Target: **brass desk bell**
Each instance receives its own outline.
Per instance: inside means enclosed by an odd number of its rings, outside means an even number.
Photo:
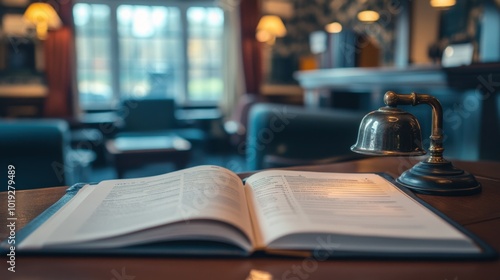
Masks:
[[[384,97],[384,101],[387,106],[367,114],[361,122],[356,144],[351,147],[352,151],[363,154],[386,156],[413,156],[422,155],[426,153],[422,148],[421,128],[415,116],[396,107],[400,105],[410,105],[429,104],[432,109],[432,133],[430,137],[430,156],[403,173],[396,181],[406,187],[418,193],[438,195],[468,195],[477,193],[481,191],[481,187],[472,174],[453,166],[452,163],[443,158],[443,112],[440,102],[434,97],[430,95],[413,93],[409,94],[398,94],[389,90]]]

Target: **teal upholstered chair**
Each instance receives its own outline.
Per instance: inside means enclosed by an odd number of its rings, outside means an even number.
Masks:
[[[248,131],[246,143],[246,157],[248,170],[256,170],[265,168],[298,165],[307,165],[337,162],[365,157],[351,152],[350,148],[356,141],[360,121],[366,113],[349,110],[331,109],[310,109],[298,106],[278,104],[256,104],[250,111],[248,122]]]
[[[94,153],[88,150],[75,150],[70,147],[70,130],[66,121],[53,119],[40,119],[32,120],[24,119],[22,120],[0,120],[0,166],[7,172],[7,166],[12,164],[15,168],[15,175],[14,179],[16,190],[69,185],[82,181],[88,180],[87,174],[91,163],[95,157]]]

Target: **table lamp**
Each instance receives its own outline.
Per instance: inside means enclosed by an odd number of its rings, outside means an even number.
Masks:
[[[399,105],[410,105],[429,104],[432,109],[432,132],[430,138],[429,157],[418,163],[410,169],[402,173],[396,182],[418,193],[437,195],[468,195],[477,193],[481,191],[481,185],[476,180],[473,175],[463,170],[454,167],[452,163],[443,157],[443,112],[440,102],[434,97],[430,95],[413,93],[409,94],[398,94],[389,90],[384,96],[384,103],[388,105],[366,115],[361,121],[356,144],[351,147],[352,151],[363,154],[385,156],[418,156],[426,153],[422,146],[421,128],[415,116],[396,107]]]

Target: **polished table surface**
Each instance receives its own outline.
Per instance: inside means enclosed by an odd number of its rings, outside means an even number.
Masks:
[[[484,261],[435,261],[425,260],[421,261],[375,260],[335,260],[319,261],[301,258],[257,257],[236,259],[226,258],[120,257],[30,256],[16,256],[16,273],[7,272],[7,264],[3,262],[0,279],[138,279],[298,279],[426,279],[447,280],[482,279],[500,279],[500,260]],[[418,196],[457,222],[489,244],[500,253],[500,162],[466,162],[454,161],[455,166],[473,173],[483,186],[483,192],[474,196],[454,197],[445,197],[422,195]],[[348,162],[318,166],[296,167],[290,169],[329,172],[386,172],[395,177],[418,161],[408,158],[371,158]],[[16,192],[16,225],[20,228],[60,198],[65,193],[65,186]],[[0,192],[0,220],[7,222],[7,192]],[[8,234],[8,229],[3,225],[0,229],[0,238],[4,239]],[[239,174],[243,177],[249,174]]]
[[[168,135],[159,135],[155,136],[149,135],[143,135],[141,132],[127,136],[120,136],[106,141],[106,149],[109,154],[113,156],[115,168],[117,172],[118,178],[123,178],[125,173],[128,169],[142,166],[145,164],[157,162],[166,162],[170,161],[174,163],[177,169],[181,169],[185,168],[191,155],[191,143],[185,139],[178,136]]]

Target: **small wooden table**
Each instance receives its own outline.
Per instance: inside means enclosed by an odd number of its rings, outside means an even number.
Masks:
[[[122,136],[106,141],[106,150],[114,157],[114,164],[119,178],[123,178],[126,169],[135,168],[145,164],[166,161],[173,161],[177,169],[185,168],[190,157],[191,147],[191,143],[183,138],[176,136]]]

